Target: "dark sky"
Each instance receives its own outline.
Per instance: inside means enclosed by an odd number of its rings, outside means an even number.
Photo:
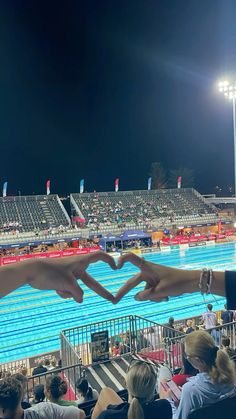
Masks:
[[[216,81],[221,77],[232,73],[236,68],[236,0],[70,0],[64,1],[0,0],[0,153],[1,157],[0,183],[8,179],[10,193],[44,193],[46,179],[51,178],[51,191],[61,194],[79,190],[79,179],[85,178],[85,188],[89,191],[113,190],[114,178],[120,177],[120,190],[145,188],[151,161],[162,161],[167,170],[181,165],[190,167],[195,170],[196,186],[201,192],[211,192],[214,184],[233,184],[233,149],[232,106],[217,92]]]

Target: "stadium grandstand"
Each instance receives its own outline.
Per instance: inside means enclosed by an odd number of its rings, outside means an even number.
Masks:
[[[78,311],[78,305],[74,301],[62,299],[51,290],[41,291],[25,286],[2,299],[0,307],[2,330],[0,341],[0,383],[18,372],[26,377],[24,398],[30,405],[35,405],[39,387],[45,390],[53,375],[63,382],[64,392],[56,402],[62,405],[72,405],[84,410],[87,418],[91,418],[91,410],[96,406],[96,400],[82,397],[77,383],[84,378],[95,393],[99,393],[108,386],[123,400],[128,401],[128,392],[125,386],[125,378],[134,360],[144,360],[160,373],[166,366],[173,381],[183,379],[181,372],[185,364],[183,342],[190,330],[206,329],[201,314],[206,310],[206,303],[215,303],[217,322],[211,333],[219,347],[223,336],[227,336],[234,351],[236,344],[236,321],[234,313],[227,326],[222,324],[222,314],[225,298],[209,295],[206,302],[199,293],[174,298],[156,305],[146,302],[140,305],[133,299],[134,293],[126,297],[115,307],[85,289],[85,301]],[[14,263],[30,257],[61,257],[92,252],[100,249],[104,240],[113,243],[105,248],[117,256],[127,249],[144,256],[148,261],[181,268],[200,269],[207,265],[217,269],[226,269],[233,264],[235,252],[233,216],[220,216],[217,209],[194,189],[172,189],[168,190],[78,193],[70,194],[71,214],[68,213],[57,195],[44,195],[0,198],[0,264]],[[111,274],[110,269],[99,263],[90,268],[88,272],[114,293],[134,273],[128,264],[121,273],[116,271]],[[173,327],[167,324],[168,316],[175,316]],[[230,398],[223,407],[227,408],[233,402]],[[209,408],[208,417],[213,417],[213,408]],[[158,384],[155,393],[155,400],[159,398]],[[202,414],[201,409],[197,409],[197,414]],[[219,410],[223,409],[216,401]]]
[[[199,224],[216,223],[218,218],[216,207],[210,204],[194,189],[167,189],[163,190],[155,190],[145,191],[139,190],[135,191],[117,192],[88,193],[80,194],[71,194],[71,205],[77,215],[91,231],[111,231],[119,229],[145,228],[158,227],[177,225],[190,225]]]
[[[20,232],[30,232],[56,228],[60,226],[69,227],[71,223],[70,218],[67,213],[58,196],[56,195],[34,195],[32,196],[19,196],[15,197],[9,196],[0,198],[0,218],[1,224],[0,229],[0,233],[7,233],[15,231]]]

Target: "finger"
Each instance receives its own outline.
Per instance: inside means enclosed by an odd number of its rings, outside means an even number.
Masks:
[[[139,268],[141,268],[143,265],[145,261],[143,258],[141,258],[137,255],[131,252],[123,255],[119,258],[117,266],[118,269],[121,269],[126,262],[129,262],[133,264]]]
[[[70,294],[68,291],[56,291],[59,296],[64,299],[71,298],[72,298],[71,292]]]
[[[98,282],[90,275],[86,272],[84,272],[80,277],[83,282],[88,288],[92,289],[95,293],[108,300],[112,302],[113,302],[114,298],[112,294],[108,291]]]
[[[158,286],[154,288],[145,289],[134,296],[137,301],[146,301],[148,300],[158,302],[168,301],[169,300],[168,296],[165,295],[160,293],[159,290]]]
[[[137,274],[131,278],[119,289],[114,298],[114,303],[118,303],[124,295],[126,295],[130,290],[134,288],[141,283],[144,279],[141,273]]]
[[[74,275],[71,279],[71,281],[68,281],[68,283],[66,291],[67,292],[71,294],[71,298],[72,296],[76,302],[81,303],[83,302],[83,291],[81,287],[79,285],[74,277]]]
[[[113,258],[113,257],[106,253],[101,251],[96,251],[98,252],[94,252],[88,255],[89,263],[94,263],[98,261],[102,261],[110,265],[110,267],[114,270],[118,269],[117,268],[116,264]]]

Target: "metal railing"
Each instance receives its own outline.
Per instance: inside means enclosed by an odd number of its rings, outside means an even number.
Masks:
[[[81,360],[83,365],[90,365],[94,363],[92,359],[92,334],[95,333],[108,332],[108,351],[110,356],[112,354],[115,341],[119,341],[123,348],[123,353],[132,353],[134,347],[133,316],[124,316],[116,319],[108,320],[68,329],[61,332],[61,340],[62,344],[61,348],[62,362],[64,364],[68,357],[72,356],[72,349]]]
[[[184,336],[184,333],[146,319],[139,316],[125,316],[114,319],[90,324],[85,326],[81,326],[65,330],[61,334],[61,340],[62,344],[61,348],[62,360],[64,366],[75,353],[81,361],[83,365],[91,365],[97,362],[102,362],[94,360],[93,353],[93,340],[92,335],[95,333],[108,333],[108,338],[107,352],[108,356],[107,359],[118,355],[129,354],[139,354],[145,357],[152,358],[160,363],[167,363],[173,369],[180,365],[179,356],[173,358],[170,348],[169,341],[169,337],[177,339],[180,336]]]
[[[207,333],[210,333],[216,343],[214,344],[222,349],[224,348],[221,345],[221,340],[222,336],[227,336],[230,340],[230,346],[235,349],[236,343],[236,322],[233,322],[221,325],[220,325],[210,329],[205,329],[200,325],[199,329],[203,330]],[[168,364],[172,370],[173,365],[177,366],[181,366],[182,362],[183,350],[183,341],[186,335],[185,334],[170,338],[168,343],[169,347],[169,360]]]
[[[78,367],[78,371],[76,371],[77,378],[81,376],[81,368],[82,362],[78,352],[76,350],[72,345],[62,331],[61,334],[61,356],[62,366],[71,365],[77,365]],[[76,384],[74,371],[70,370],[68,370],[68,379],[72,382],[74,389],[75,387],[75,382]]]
[[[45,373],[29,377],[28,376],[26,387],[26,391],[28,398],[34,397],[33,392],[34,387],[39,384],[43,384],[45,386],[47,378],[48,377],[56,374],[60,376],[67,384],[68,390],[67,395],[67,399],[72,400],[76,400],[76,380],[82,376],[82,369],[81,364],[75,364],[61,368],[58,368],[48,371]]]

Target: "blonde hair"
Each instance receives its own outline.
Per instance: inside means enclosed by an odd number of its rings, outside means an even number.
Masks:
[[[195,331],[186,336],[185,340],[185,344],[187,347],[189,357],[194,357],[198,358],[206,364],[208,371],[210,377],[214,383],[223,384],[235,384],[236,380],[234,363],[230,359],[227,353],[224,352],[216,347],[214,341],[212,337],[207,331]]]
[[[128,419],[144,419],[144,414],[142,404],[150,401],[154,398],[155,388],[157,380],[157,376],[156,372],[154,368],[151,364],[141,361],[137,361],[130,369],[126,377],[126,381],[127,387],[131,401],[128,412]]]

